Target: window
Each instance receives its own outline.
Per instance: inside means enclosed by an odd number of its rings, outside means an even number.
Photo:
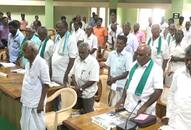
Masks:
[[[163,9],[154,8],[154,9],[141,8],[139,9],[138,10],[138,22],[141,26],[141,30],[145,30],[148,25],[148,18],[151,17],[153,18],[153,23],[160,23],[161,19],[161,17],[165,16],[165,10]]]

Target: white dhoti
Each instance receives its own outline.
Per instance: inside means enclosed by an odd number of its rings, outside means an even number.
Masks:
[[[21,126],[21,130],[45,130],[45,117],[44,112],[38,113],[37,114],[37,109],[35,108],[31,108],[24,106],[22,106],[22,113],[20,122]]]

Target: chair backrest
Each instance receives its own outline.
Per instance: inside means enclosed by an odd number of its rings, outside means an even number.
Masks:
[[[70,88],[63,88],[57,91],[52,95],[49,97],[48,96],[47,102],[49,102],[55,99],[56,97],[61,96],[61,108],[71,108],[76,104],[77,100],[77,95],[74,89]]]

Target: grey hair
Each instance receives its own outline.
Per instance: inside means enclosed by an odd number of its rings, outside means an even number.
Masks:
[[[78,47],[79,49],[84,48],[88,49],[89,51],[90,49],[90,47],[88,43],[82,42],[78,45]]]
[[[27,47],[34,52],[38,52],[38,48],[36,44],[31,40],[27,40],[25,46],[26,44],[26,48]]]

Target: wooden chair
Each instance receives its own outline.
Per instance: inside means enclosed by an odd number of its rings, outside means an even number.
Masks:
[[[47,112],[45,115],[45,121],[47,130],[57,130],[57,126],[61,125],[63,121],[70,117],[72,112],[72,107],[76,104],[77,100],[77,95],[75,91],[71,88],[65,88],[61,89],[57,91],[47,99],[47,103],[53,101],[56,97],[60,96],[61,98],[61,109],[59,111],[55,111]]]

